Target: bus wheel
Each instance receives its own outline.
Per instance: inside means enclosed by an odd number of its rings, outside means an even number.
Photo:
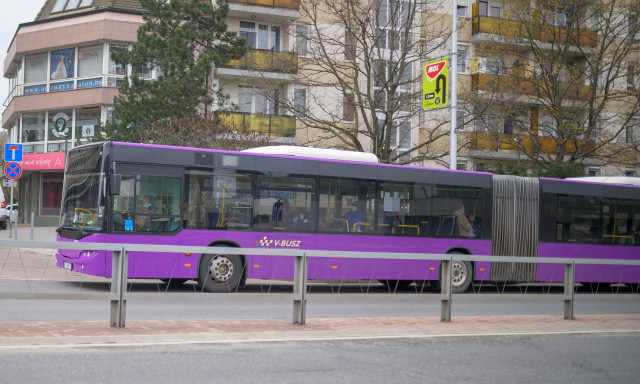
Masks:
[[[452,267],[452,293],[461,293],[466,291],[470,286],[472,282],[473,278],[473,270],[471,262],[467,261],[460,261],[458,260],[453,262]]]
[[[198,284],[206,291],[219,293],[232,292],[238,288],[242,277],[242,261],[240,255],[218,255],[206,254],[202,256],[199,268]]]
[[[471,262],[457,260],[452,262],[452,293],[463,293],[471,286],[473,278],[473,267]],[[431,281],[430,283],[431,289],[435,292],[441,292],[441,277],[439,280]]]

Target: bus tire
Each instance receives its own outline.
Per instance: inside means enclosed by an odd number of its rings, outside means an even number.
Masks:
[[[473,279],[473,266],[471,262],[467,261],[455,260],[452,266],[452,293],[462,293],[468,290],[472,283]],[[442,278],[440,277],[439,280],[435,280],[430,282],[431,289],[435,292],[441,292],[441,284]],[[440,276],[442,275],[442,269],[440,272]],[[460,254],[457,252],[453,252],[451,253]]]
[[[236,291],[242,279],[243,265],[241,257],[238,255],[204,254],[201,259],[199,267],[198,282],[199,286],[205,291],[217,293],[226,293]]]

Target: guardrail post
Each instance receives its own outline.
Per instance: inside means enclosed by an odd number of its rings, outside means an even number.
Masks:
[[[126,300],[124,300],[124,294],[126,290],[128,267],[128,254],[124,246],[123,246],[121,251],[113,251],[112,262],[112,276],[111,293],[116,294],[116,298],[111,300],[110,323],[111,327],[121,328],[125,327],[126,307]]]
[[[442,260],[441,265],[441,322],[451,322],[451,311],[452,289],[451,282],[452,284],[452,257],[448,260]]]
[[[307,258],[306,253],[302,253],[302,255],[295,256],[294,275],[294,297],[293,308],[293,324],[305,325],[306,309],[306,304],[307,276]]]
[[[575,260],[570,263],[566,263],[565,266],[564,294],[564,319],[574,320],[574,287],[575,265]]]

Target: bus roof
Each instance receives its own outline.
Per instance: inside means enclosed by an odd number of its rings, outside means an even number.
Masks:
[[[379,161],[376,155],[372,153],[368,153],[353,151],[309,147],[282,145],[280,146],[266,146],[243,150],[242,152],[247,152],[261,154],[281,155],[298,157],[302,157],[320,159],[324,159],[341,160],[359,162],[378,163]]]
[[[612,184],[629,185],[640,186],[640,177],[616,176],[589,176],[585,177],[579,177],[567,178],[567,180],[580,181],[584,181],[596,183]]]

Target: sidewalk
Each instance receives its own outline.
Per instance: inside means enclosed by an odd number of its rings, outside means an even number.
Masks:
[[[17,230],[17,240],[26,240],[47,241],[56,241],[57,239],[56,227],[33,227],[33,235],[31,234],[32,229],[29,224],[19,224],[13,229],[0,230],[0,240],[11,240],[15,239],[16,234],[13,230]]]
[[[166,320],[128,321],[125,328],[110,328],[107,321],[57,322],[0,322],[0,348],[46,346],[97,346],[201,343],[269,342],[288,341],[320,341],[324,340],[453,337],[566,334],[640,332],[640,314],[608,314],[604,315],[577,315],[575,320],[565,320],[559,315],[493,316],[455,316],[451,323],[444,323],[437,317],[333,318],[308,318],[305,325],[294,325],[291,320],[278,319],[258,320]]]

